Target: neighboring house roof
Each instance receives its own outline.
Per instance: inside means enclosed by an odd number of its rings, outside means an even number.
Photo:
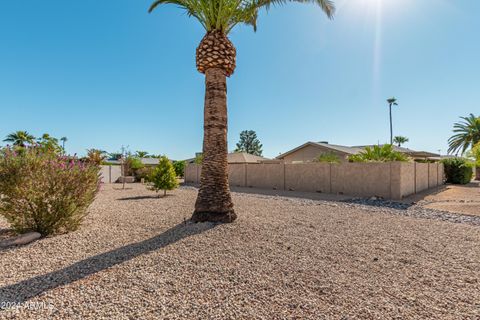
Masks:
[[[418,151],[403,147],[395,146],[394,144],[393,148],[395,152],[396,151],[415,157],[439,157],[440,155],[438,154],[425,151]],[[368,145],[364,146],[356,146],[359,148],[363,149],[368,146],[368,147],[372,147],[375,145]],[[384,145],[380,145],[378,146],[382,146]]]
[[[268,160],[267,158],[250,154],[243,152],[233,152],[235,153],[230,153],[227,155],[228,163],[255,163],[263,161]]]
[[[297,151],[305,147],[310,145],[314,146],[318,146],[329,149],[349,155],[355,154],[363,150],[362,148],[358,147],[352,147],[337,145],[327,143],[323,142],[314,142],[310,141],[300,146],[280,155],[275,158],[280,159],[281,159],[288,155]]]
[[[277,159],[281,159],[288,155],[297,151],[310,145],[313,146],[318,146],[335,151],[343,153],[347,155],[351,155],[356,154],[362,151],[364,151],[365,147],[373,147],[373,145],[355,146],[351,146],[353,147],[339,145],[331,144],[323,142],[314,142],[310,141],[306,143],[276,157]],[[410,149],[402,147],[394,146],[394,150],[414,157],[420,157],[424,158],[433,157],[438,157],[439,155],[434,153],[423,151],[417,151]]]
[[[232,153],[228,153],[227,158],[228,163],[256,163],[271,160],[269,159],[264,157],[253,155],[247,153],[241,152],[234,152]],[[195,162],[195,158],[192,158],[184,160],[188,163],[193,163]]]
[[[159,158],[142,158],[140,159],[142,163],[142,164],[147,165],[157,165],[159,162]],[[119,160],[108,160],[106,161],[110,164],[116,164],[120,165],[123,163]]]

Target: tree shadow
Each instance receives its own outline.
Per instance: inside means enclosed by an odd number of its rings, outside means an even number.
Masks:
[[[106,269],[167,246],[185,238],[201,233],[213,228],[217,225],[213,223],[196,223],[187,222],[181,223],[167,230],[161,234],[146,240],[119,248],[82,260],[62,269],[45,274],[33,277],[13,284],[0,287],[0,305],[5,302],[16,303],[22,303],[47,291],[62,286],[67,285],[74,282]]]
[[[172,194],[162,195],[164,194],[159,194],[157,195],[151,195],[137,196],[118,198],[117,200],[123,201],[132,200],[136,200],[153,199],[162,199],[167,197],[176,196]]]

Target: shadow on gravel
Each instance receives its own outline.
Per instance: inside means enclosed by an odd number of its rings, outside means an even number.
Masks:
[[[118,200],[122,201],[135,200],[155,199],[160,199],[165,197],[162,194],[161,196],[155,195],[149,195],[147,196],[141,196],[125,197],[117,199]],[[167,196],[169,196],[168,194]]]
[[[388,208],[402,210],[406,210],[415,204],[411,203],[405,203],[386,200],[381,199],[375,200],[368,199],[362,198],[356,198],[358,199],[353,199],[343,200],[339,202],[347,203],[363,205],[377,207]]]
[[[122,247],[82,260],[65,268],[18,282],[16,284],[0,287],[0,306],[8,303],[13,304],[22,303],[47,291],[62,286],[67,285],[101,271],[135,258],[141,255],[160,249],[190,236],[196,235],[214,228],[217,225],[213,223],[181,223],[171,228],[159,235],[149,239]]]

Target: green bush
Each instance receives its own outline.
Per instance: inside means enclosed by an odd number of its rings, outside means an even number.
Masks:
[[[138,169],[135,172],[135,177],[137,181],[141,181],[141,179],[144,179],[146,181],[148,181],[149,177],[152,173],[155,168],[156,167],[149,166],[145,166],[145,167]]]
[[[186,165],[186,161],[173,161],[174,170],[175,170],[177,177],[184,177],[184,173]]]
[[[469,183],[472,179],[473,175],[473,163],[472,163],[466,159],[462,158],[449,158],[441,161],[444,165],[446,178],[448,183],[459,184],[465,184]]]
[[[371,147],[366,147],[365,150],[357,154],[349,156],[348,158],[350,162],[383,162],[400,161],[404,162],[409,161],[409,157],[402,153],[394,150],[392,145],[388,144],[384,144],[386,145],[380,146],[375,145],[372,149]]]
[[[314,161],[316,162],[333,163],[340,163],[341,161],[339,156],[332,152],[321,153]]]
[[[16,232],[36,231],[44,235],[49,235],[69,232],[77,229],[87,213],[87,209],[94,199],[99,189],[99,166],[89,162],[84,163],[76,159],[58,155],[54,152],[50,152],[40,147],[27,147],[20,153],[6,147],[0,151],[0,215],[4,216]]]
[[[167,190],[172,190],[178,187],[178,182],[176,176],[175,170],[170,160],[166,156],[162,156],[159,160],[159,164],[155,167],[148,179],[149,183],[149,188],[157,192],[163,189],[165,197]]]

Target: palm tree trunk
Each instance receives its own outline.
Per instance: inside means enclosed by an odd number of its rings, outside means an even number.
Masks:
[[[392,115],[392,104],[390,104],[389,107],[390,123],[390,144],[393,145],[393,132]]]
[[[227,145],[227,96],[226,77],[225,70],[218,68],[210,68],[205,71],[205,78],[206,88],[204,112],[204,132],[202,169],[200,181],[200,186],[195,206],[195,210],[192,217],[192,221],[197,222],[209,221],[214,222],[233,222],[236,218],[230,193],[228,178]]]

